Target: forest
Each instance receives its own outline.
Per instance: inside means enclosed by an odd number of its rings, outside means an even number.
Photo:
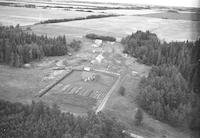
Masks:
[[[200,68],[200,39],[193,42],[172,42],[168,43],[166,42],[162,42],[158,39],[157,35],[148,31],[144,32],[138,31],[122,39],[121,43],[124,44],[124,52],[136,58],[141,63],[152,66],[151,70],[148,77],[142,79],[139,85],[139,93],[137,96],[136,100],[139,106],[148,113],[153,116],[157,119],[161,121],[169,123],[171,125],[181,128],[189,128],[194,131],[198,132],[200,129]]]
[[[12,103],[4,100],[0,100],[0,136],[7,138],[28,138],[26,137],[33,138],[73,138],[121,138],[125,137],[122,131],[125,128],[117,122],[114,118],[110,118],[102,113],[96,114],[92,112],[88,112],[88,115],[84,116],[75,116],[69,113],[64,113],[60,111],[57,105],[52,105],[52,107],[49,107],[42,102],[36,102],[38,103],[33,102],[29,105],[24,105],[20,103]]]
[[[80,48],[81,42],[76,40],[71,41],[73,42],[67,43],[65,36],[60,36],[52,38],[50,38],[46,36],[38,36],[33,33],[31,34],[24,32],[18,25],[14,27],[12,26],[7,27],[1,26],[0,27],[0,63],[2,64],[6,64],[17,67],[21,67],[22,65],[30,62],[34,60],[39,60],[43,58],[45,56],[61,56],[66,54],[69,52],[69,48],[73,49],[76,51]]]

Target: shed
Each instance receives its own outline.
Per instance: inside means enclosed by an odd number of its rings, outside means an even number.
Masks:
[[[84,67],[83,69],[86,71],[90,71],[91,70],[90,67]]]

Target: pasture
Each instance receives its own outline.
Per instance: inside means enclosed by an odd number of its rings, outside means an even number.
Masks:
[[[79,38],[89,33],[95,33],[101,35],[107,35],[114,36],[120,38],[137,31],[137,30],[141,30],[145,31],[148,30],[154,33],[156,33],[161,40],[172,41],[196,40],[198,36],[200,31],[199,28],[196,27],[200,25],[200,22],[195,21],[183,20],[177,20],[153,18],[149,17],[133,16],[121,16],[119,17],[114,17],[98,19],[87,20],[77,21],[62,23],[58,23],[32,26],[32,31],[39,35],[46,34],[50,36],[64,35],[65,33],[66,37],[74,37],[76,38],[79,37]]]
[[[0,23],[4,25],[15,25],[19,24],[22,26],[27,25],[31,25],[45,20],[52,19],[74,18],[79,17],[85,17],[89,15],[96,15],[100,13],[85,12],[77,11],[72,11],[62,9],[54,8],[49,9],[35,8],[14,7],[1,6],[0,7]],[[102,12],[101,14],[103,14]]]
[[[198,36],[200,31],[198,27],[200,24],[199,20],[197,14],[191,13],[182,12],[176,13],[166,12],[165,10],[151,9],[129,10],[116,9],[108,10],[93,10],[93,12],[76,11],[73,9],[69,10],[65,10],[62,8],[49,8],[45,9],[39,8],[32,8],[16,7],[0,6],[0,23],[4,25],[15,25],[19,24],[23,26],[26,25],[32,25],[31,28],[34,33],[41,35],[46,35],[50,36],[65,35],[69,38],[79,38],[89,33],[94,33],[102,35],[109,35],[121,38],[138,30],[144,31],[148,30],[154,33],[156,33],[161,40],[171,41],[175,41],[196,40]],[[51,19],[64,19],[81,17],[85,17],[90,15],[107,14],[112,14],[110,13],[119,14],[124,14],[125,16],[86,20],[58,23],[34,25],[33,24],[46,20]]]
[[[160,13],[155,13],[141,14],[141,16],[156,18],[167,19],[182,20],[189,20],[196,21],[200,21],[200,15],[198,13],[188,12],[181,12],[175,13],[177,12],[158,12]]]

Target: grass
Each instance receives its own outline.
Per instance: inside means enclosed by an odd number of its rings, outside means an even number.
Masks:
[[[90,110],[94,110],[100,103],[107,93],[111,88],[115,81],[116,81],[117,77],[112,75],[109,75],[102,73],[94,71],[93,73],[94,73],[98,76],[99,76],[96,80],[87,82],[84,82],[81,77],[82,76],[81,74],[85,71],[79,71],[75,70],[58,84],[54,87],[47,93],[40,98],[50,104],[55,103],[56,103],[63,109],[69,105],[70,105],[71,108],[67,111],[72,111],[72,110],[76,113],[85,113]],[[80,108],[84,108],[83,109],[79,111]]]
[[[31,69],[15,68],[7,66],[1,65],[0,66],[0,96],[3,100],[4,99],[14,102],[19,102],[30,103],[32,100],[34,96],[34,94],[47,84],[49,82],[41,82],[43,76],[44,78],[45,73],[43,70],[35,69]]]
[[[35,98],[36,94],[43,88],[54,81],[56,78],[44,80],[45,77],[52,73],[51,67],[55,67],[56,60],[58,60],[64,57],[46,57],[40,61],[36,61],[29,63],[32,65],[31,68],[27,69],[23,68],[19,68],[11,67],[7,65],[0,65],[0,98],[14,102],[30,103],[31,101],[36,99]]]
[[[157,13],[143,14],[139,16],[143,16],[157,18],[166,19],[181,20],[185,20],[196,21],[200,21],[200,15],[196,13],[180,13],[172,10],[171,12],[171,10],[167,12]]]
[[[82,17],[86,17],[90,15],[96,15],[100,13],[83,12],[79,11],[67,11],[60,9],[49,9],[33,8],[15,7],[0,6],[0,22],[4,25],[18,25],[16,24],[25,25],[29,25],[37,23],[41,21],[47,20],[50,19],[68,19]]]
[[[118,17],[103,18],[99,19],[87,20],[76,21],[70,22],[60,23],[41,25],[32,26],[31,28],[33,32],[40,35],[42,34],[46,34],[50,36],[64,35],[67,37],[73,37],[75,38],[85,36],[86,34],[93,33],[100,35],[107,36],[112,36],[116,38],[116,39],[121,38],[138,30],[142,30],[144,31],[149,30],[157,34],[159,38],[164,39],[167,41],[184,40],[196,40],[200,30],[196,27],[199,26],[199,22],[187,21],[188,22],[181,20],[166,20],[162,20],[158,18],[154,18],[139,16],[120,16]]]

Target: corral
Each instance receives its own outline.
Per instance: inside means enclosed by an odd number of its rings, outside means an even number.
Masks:
[[[66,74],[65,76],[59,83],[55,85],[42,96],[41,99],[51,104],[55,103],[61,106],[59,107],[62,108],[68,111],[76,113],[85,113],[90,110],[96,110],[103,100],[107,94],[111,89],[115,83],[118,78],[118,75],[115,75],[107,72],[101,72],[93,70],[91,71],[77,70],[73,70]]]

